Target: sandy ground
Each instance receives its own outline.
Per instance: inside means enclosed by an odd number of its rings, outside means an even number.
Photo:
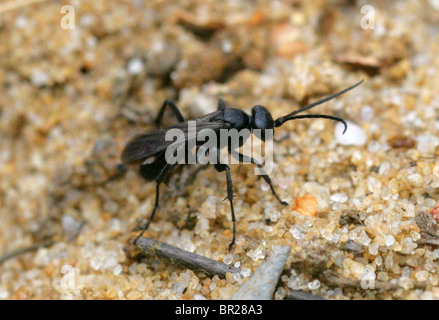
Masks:
[[[438,148],[439,72],[439,4],[437,0],[387,1],[203,1],[125,1],[107,0],[62,2],[50,1],[0,2],[0,255],[36,244],[35,249],[0,263],[0,299],[229,299],[278,244],[292,247],[274,298],[285,299],[291,290],[303,290],[330,299],[439,299],[437,227],[430,214],[438,199],[439,177]],[[146,235],[241,269],[241,274],[220,279],[169,264],[155,258],[139,259],[132,242],[136,227],[146,222],[154,203],[155,183],[143,181],[133,167],[122,178],[109,182],[125,143],[135,134],[147,130],[165,98],[173,99],[188,119],[215,110],[219,96],[232,106],[249,112],[256,103],[266,106],[276,118],[362,80],[366,81],[357,89],[310,112],[336,115],[349,121],[349,131],[340,137],[338,125],[324,119],[294,121],[279,128],[275,137],[289,136],[274,146],[275,164],[271,177],[281,197],[291,204],[283,208],[250,165],[232,166],[238,239],[233,251],[228,251],[232,227],[229,203],[223,200],[226,195],[226,176],[210,167],[195,174],[195,167],[185,167],[163,187],[160,210]],[[315,199],[319,210],[315,217],[306,216],[296,199]],[[65,17],[74,8],[74,19]]]

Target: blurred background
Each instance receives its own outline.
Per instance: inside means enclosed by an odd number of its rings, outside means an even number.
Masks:
[[[414,218],[414,212],[431,210],[437,199],[439,168],[434,164],[438,145],[439,73],[439,1],[433,0],[364,1],[359,0],[209,1],[137,1],[98,0],[92,1],[11,0],[0,3],[0,254],[35,245],[28,253],[0,264],[0,298],[13,299],[46,298],[192,298],[202,290],[198,286],[186,291],[163,291],[181,279],[195,279],[203,289],[210,281],[158,262],[151,265],[134,263],[127,248],[132,230],[147,217],[152,207],[155,185],[143,182],[133,169],[123,179],[108,183],[108,179],[114,175],[121,150],[130,137],[148,127],[165,99],[173,99],[187,119],[215,111],[219,96],[232,106],[248,111],[256,104],[265,105],[275,118],[364,79],[366,83],[345,97],[319,107],[318,113],[338,115],[351,121],[354,129],[348,141],[334,139],[333,123],[324,120],[297,122],[279,130],[290,138],[281,144],[273,179],[284,198],[294,205],[295,195],[314,194],[319,201],[319,211],[327,213],[309,231],[317,232],[326,225],[337,225],[339,214],[334,219],[329,213],[355,208],[364,212],[381,211],[388,227],[370,228],[360,242],[366,248],[370,243],[393,248],[407,237],[400,224]],[[163,210],[149,235],[221,261],[225,256],[231,227],[227,202],[217,207],[214,200],[225,197],[225,178],[212,170],[201,173],[200,179],[182,189],[176,188],[163,201]],[[269,246],[261,240],[293,243],[294,248],[300,241],[289,228],[306,220],[283,212],[248,168],[233,171],[239,196],[235,207],[241,207],[239,234],[245,234],[252,222],[286,220],[285,224],[274,226],[279,237],[248,233],[256,242],[242,240],[231,259],[252,270]],[[370,250],[358,257],[342,255],[365,267],[369,265],[376,278],[385,281],[400,277],[404,267],[413,281],[429,279],[429,274],[416,278],[416,272],[425,271],[422,262],[404,264],[389,248],[380,257],[399,261],[381,270]],[[438,292],[429,287],[419,291],[365,293],[360,289],[336,290],[321,279],[322,285],[316,289],[322,296],[352,298],[438,297]],[[82,288],[60,290],[61,267],[66,264],[76,267],[83,276]],[[236,290],[237,282],[218,283],[217,288],[202,291],[203,297],[226,300]],[[190,210],[205,217],[188,228],[186,216]],[[356,264],[335,264],[342,275],[360,278],[354,271],[343,272]],[[305,285],[314,278],[305,269],[295,277]],[[283,299],[288,291],[289,272],[276,298]],[[396,198],[404,202],[393,203],[395,215],[382,211]],[[362,237],[363,227],[350,238]],[[397,243],[384,242],[390,234]],[[390,223],[398,224],[398,231],[390,228]]]

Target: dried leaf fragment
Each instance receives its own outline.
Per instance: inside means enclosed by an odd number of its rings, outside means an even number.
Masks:
[[[318,202],[313,196],[307,195],[304,196],[296,198],[294,210],[305,216],[312,217],[316,217],[318,212]]]

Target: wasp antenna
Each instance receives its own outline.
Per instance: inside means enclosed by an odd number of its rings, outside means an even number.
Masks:
[[[301,113],[319,105],[329,101],[355,88],[362,84],[365,80],[361,80],[361,81],[354,85],[350,87],[332,95],[320,100],[293,112],[287,115],[277,119],[275,122],[275,127],[279,127],[284,123],[290,120],[297,119],[299,118],[294,115]],[[345,123],[345,132],[347,127]],[[336,118],[338,119],[337,121],[341,120],[340,118]],[[320,116],[320,118],[325,118],[321,116]],[[337,119],[332,119],[335,120]]]
[[[289,120],[304,119],[312,119],[310,118],[317,119],[315,118],[327,119],[336,121],[340,122],[344,125],[344,129],[343,133],[344,135],[347,130],[348,126],[347,127],[347,122],[343,119],[338,117],[327,115],[320,115],[317,114],[313,115],[303,115],[295,116],[289,119]]]

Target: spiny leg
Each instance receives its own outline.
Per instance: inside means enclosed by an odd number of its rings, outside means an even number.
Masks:
[[[154,207],[149,219],[147,223],[142,230],[142,232],[135,238],[134,243],[135,244],[137,243],[138,239],[140,239],[149,227],[159,207],[160,186],[163,181],[171,170],[173,166],[168,164],[162,169],[162,170],[159,176],[157,177],[156,182],[156,195]]]
[[[238,160],[242,163],[244,162],[249,163],[249,162],[257,166],[258,166],[259,169],[261,173],[261,175],[265,181],[269,185],[271,190],[273,194],[276,198],[282,205],[286,206],[289,204],[288,203],[280,199],[273,186],[271,179],[267,173],[265,171],[262,165],[256,160],[252,158],[242,154],[236,151],[232,151],[229,147],[229,152],[234,158],[238,157]]]
[[[229,245],[229,251],[231,251],[235,243],[236,237],[236,221],[233,203],[233,185],[230,172],[230,169],[228,165],[218,163],[214,165],[216,170],[220,172],[226,171],[227,187],[227,197],[229,201],[231,208],[232,215],[233,231],[233,237],[231,242]]]
[[[155,123],[157,126],[158,127],[160,126],[163,119],[164,114],[166,107],[168,107],[169,106],[172,112],[176,118],[178,122],[184,122],[185,120],[178,108],[171,100],[167,99],[166,99],[163,104],[155,121]]]
[[[135,238],[134,243],[135,244],[137,243],[138,239],[140,239],[149,227],[152,221],[159,206],[159,195],[160,183],[157,183],[156,188],[156,197],[155,201],[154,208],[147,223],[142,230],[142,232]]]

